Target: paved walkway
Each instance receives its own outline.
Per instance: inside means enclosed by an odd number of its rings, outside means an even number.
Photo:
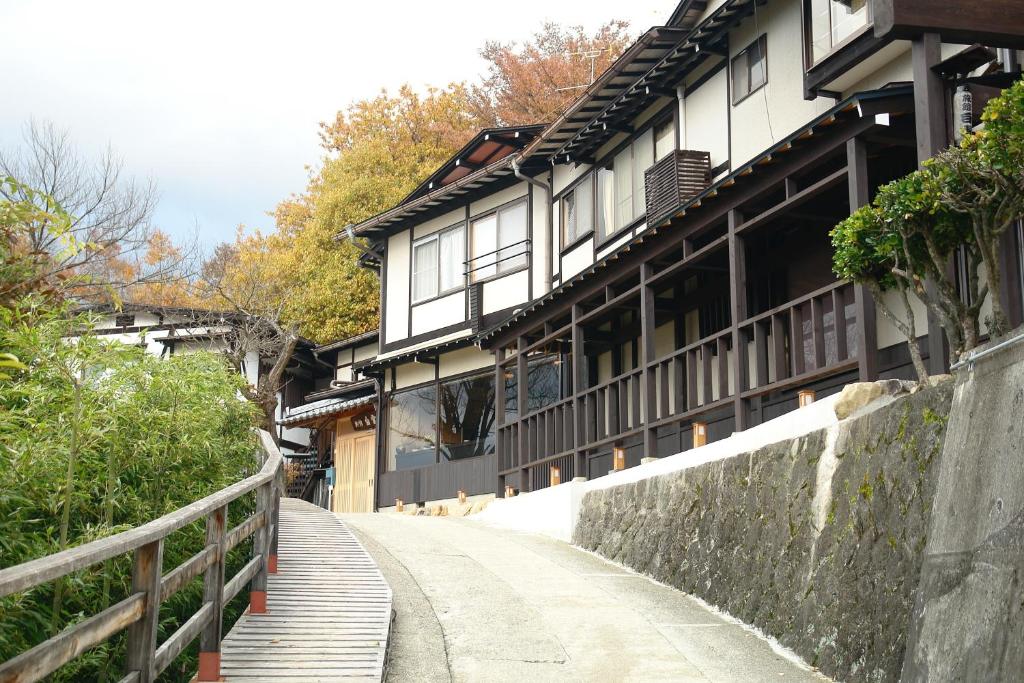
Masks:
[[[685,594],[654,583],[571,546],[544,537],[493,529],[464,519],[380,514],[342,516],[377,562],[394,592],[395,621],[389,657],[388,680],[396,683],[428,681],[514,681],[524,683],[547,681],[716,681],[757,682],[823,681],[827,679],[777,654],[765,640],[706,609]]]
[[[268,577],[266,614],[244,614],[222,643],[222,674],[227,682],[252,683],[372,682],[381,680],[391,614],[391,592],[377,567],[348,529],[332,513],[300,500],[285,498],[281,501],[278,572]]]

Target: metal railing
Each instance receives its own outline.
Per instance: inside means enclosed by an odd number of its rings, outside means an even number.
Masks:
[[[220,655],[224,606],[250,583],[250,613],[266,611],[267,574],[276,572],[278,522],[283,481],[282,456],[271,436],[262,430],[259,435],[266,458],[260,472],[220,491],[139,527],[0,571],[0,598],[21,592],[130,552],[134,554],[130,596],[0,665],[0,683],[25,683],[41,679],[93,648],[127,629],[127,650],[124,674],[120,682],[150,683],[179,656],[196,637],[200,638],[199,681],[220,681]],[[159,646],[157,635],[160,605],[200,575],[204,577],[203,602],[197,611]],[[163,575],[162,557],[166,537],[203,517],[206,523],[206,545],[201,551],[168,573]],[[256,490],[256,511],[232,530],[226,528],[228,504]],[[229,551],[254,535],[252,558],[230,579],[225,581],[225,560]]]
[[[501,273],[498,264],[517,258],[525,257],[524,261],[528,262],[531,252],[530,248],[531,240],[528,238],[470,258],[463,262],[464,268],[464,273],[467,277],[478,271],[490,268],[494,268],[496,273]],[[491,256],[498,256],[515,249],[516,251],[500,258],[496,258],[481,265],[470,267],[475,261]],[[516,250],[517,247],[521,248]]]

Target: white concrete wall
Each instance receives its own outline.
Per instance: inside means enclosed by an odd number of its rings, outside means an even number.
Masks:
[[[728,118],[729,112],[728,85],[729,71],[726,67],[695,90],[687,94],[680,103],[681,114],[680,141],[680,148],[710,152],[711,162],[712,168],[729,160],[729,137]]]
[[[485,351],[473,346],[440,355],[439,375],[443,378],[478,370],[489,370],[493,373],[496,361],[490,351]]]
[[[400,389],[434,380],[435,373],[435,369],[433,365],[420,363],[407,363],[394,368],[396,384],[396,388]]]
[[[591,265],[594,261],[594,239],[590,238],[562,256],[562,271],[560,274],[561,282],[564,282]]]
[[[439,216],[428,220],[414,227],[414,239],[418,240],[423,237],[456,224],[465,222],[465,210],[463,206]]]
[[[466,319],[467,290],[463,289],[454,293],[423,303],[412,306],[411,337],[427,332],[460,323]]]

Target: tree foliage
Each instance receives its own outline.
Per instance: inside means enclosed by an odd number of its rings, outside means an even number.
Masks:
[[[584,91],[596,77],[606,70],[632,41],[627,22],[610,21],[599,28],[594,35],[589,35],[579,26],[564,27],[548,22],[527,42],[521,45],[515,43],[487,42],[480,55],[489,63],[488,72],[481,83],[472,88],[473,104],[480,117],[502,125],[518,125],[550,122]]]
[[[953,360],[978,345],[981,335],[981,312],[988,301],[993,309],[988,331],[996,335],[1007,332],[1007,322],[999,298],[1000,270],[999,257],[1001,235],[1024,213],[1024,82],[1019,81],[986,106],[984,130],[966,136],[962,143],[939,153],[919,170],[879,188],[872,204],[861,208],[835,227],[831,233],[834,249],[833,268],[839,276],[870,286],[882,310],[910,341],[916,339],[916,327],[909,297],[915,295],[937,316],[950,343]],[[905,309],[900,317],[883,304],[882,294],[897,291]],[[962,280],[967,290],[962,292],[948,267],[954,254],[962,254]],[[915,342],[910,342],[912,357],[921,377],[926,376]]]

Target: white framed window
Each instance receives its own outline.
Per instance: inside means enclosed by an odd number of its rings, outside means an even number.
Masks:
[[[732,93],[733,105],[738,103],[765,85],[767,79],[766,34],[762,34],[759,38],[734,56],[731,63],[732,77]]]
[[[492,213],[473,220],[471,227],[471,258],[468,269],[471,281],[479,281],[502,273],[506,273],[526,266],[529,252],[527,237],[528,227],[527,202],[523,200],[500,208]]]
[[[460,224],[416,241],[413,246],[412,263],[412,304],[419,303],[464,287],[465,280],[464,272],[465,252],[465,226]]]
[[[871,4],[868,0],[805,0],[804,12],[805,22],[805,37],[807,48],[807,65],[811,66],[821,60],[838,47],[860,33],[872,23]]]
[[[594,174],[589,174],[571,190],[563,195],[561,202],[561,226],[562,248],[566,247],[593,231],[595,209]]]
[[[646,214],[645,173],[661,156],[656,150],[656,128],[649,128],[616,154],[610,162],[598,169],[596,176],[598,226],[601,238],[606,239]],[[673,141],[668,147],[669,152],[674,145],[674,131],[669,123],[668,131],[661,131],[662,145],[667,137]]]

